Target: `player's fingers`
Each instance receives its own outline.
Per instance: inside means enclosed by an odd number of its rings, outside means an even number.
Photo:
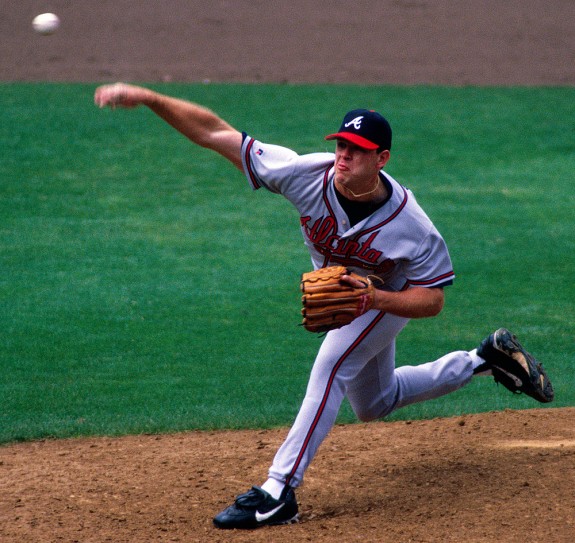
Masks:
[[[365,288],[366,284],[363,282],[348,275],[345,275],[341,276],[341,281],[347,284],[352,287],[357,288]]]
[[[109,105],[112,99],[114,92],[112,86],[106,85],[108,86],[103,86],[96,89],[94,97],[95,104],[101,108]]]
[[[102,91],[102,87],[98,87],[95,92],[94,95],[94,102],[97,106],[102,107],[103,107]]]
[[[108,106],[114,107],[120,105],[124,105],[128,97],[127,87],[120,83],[111,85],[107,85],[97,88],[95,94],[94,99],[96,104],[101,108]]]

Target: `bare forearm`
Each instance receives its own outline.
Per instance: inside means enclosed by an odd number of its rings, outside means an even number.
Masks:
[[[231,126],[220,118],[210,110],[200,105],[154,92],[150,92],[143,104],[192,141],[203,147],[211,148],[218,133],[234,130]]]
[[[241,133],[235,129],[209,109],[195,103],[161,94],[143,87],[120,83],[112,85],[106,85],[97,89],[95,95],[95,103],[101,107],[109,106],[131,108],[141,105],[146,106],[161,118],[197,145],[214,150],[229,160],[237,167],[241,169]]]
[[[378,309],[401,317],[412,318],[422,318],[435,316],[441,312],[444,302],[443,290],[436,288],[412,288],[407,290],[399,292],[392,292],[376,290],[374,304],[374,309]]]

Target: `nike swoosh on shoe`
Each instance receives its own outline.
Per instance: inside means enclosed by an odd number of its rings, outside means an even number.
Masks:
[[[264,521],[268,520],[280,510],[285,506],[285,503],[282,503],[275,508],[267,512],[263,513],[261,513],[257,510],[256,509],[255,515],[256,521],[259,523],[266,522]]]

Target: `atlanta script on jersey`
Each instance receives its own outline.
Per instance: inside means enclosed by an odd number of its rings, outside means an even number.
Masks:
[[[385,172],[380,172],[390,194],[388,200],[371,215],[351,228],[346,214],[339,203],[333,181],[335,155],[331,153],[316,153],[300,155],[284,147],[263,143],[244,134],[242,157],[245,174],[253,189],[265,188],[274,193],[282,194],[293,204],[300,214],[301,230],[315,269],[335,265],[343,265],[362,276],[376,275],[382,279],[382,288],[398,291],[412,286],[441,287],[452,283],[454,275],[450,258],[445,242],[426,214],[417,203],[413,194]]]

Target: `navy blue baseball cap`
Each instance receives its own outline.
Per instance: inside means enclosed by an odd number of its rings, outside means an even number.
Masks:
[[[380,149],[387,150],[391,150],[392,131],[388,121],[381,115],[373,110],[361,109],[356,109],[347,113],[344,118],[338,132],[325,137],[326,140],[342,139],[350,142],[362,148],[370,150]]]

